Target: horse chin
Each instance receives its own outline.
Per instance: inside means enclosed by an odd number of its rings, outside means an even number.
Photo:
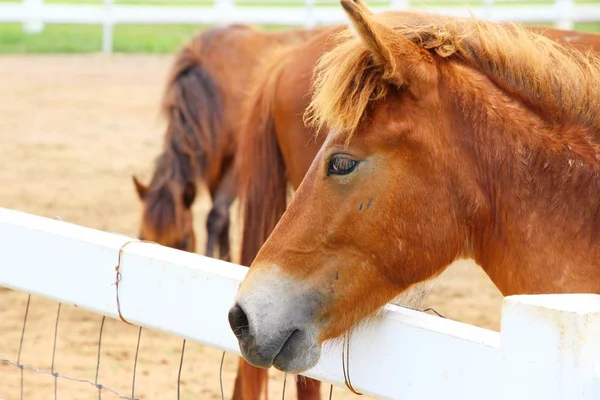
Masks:
[[[286,373],[297,374],[305,371],[315,366],[319,360],[321,353],[321,348],[314,339],[314,335],[302,330],[295,330],[289,337],[273,360],[273,366],[277,369]]]
[[[268,345],[259,347],[254,340],[243,341],[239,343],[242,355],[247,362],[256,367],[263,368],[267,368],[274,367],[279,370],[287,373],[296,374],[311,368],[317,364],[321,354],[321,348],[315,341],[313,335],[303,330],[296,329],[282,340],[273,338]]]

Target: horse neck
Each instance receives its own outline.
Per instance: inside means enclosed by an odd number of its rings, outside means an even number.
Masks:
[[[460,163],[470,167],[484,203],[477,206],[478,212],[471,226],[473,256],[504,295],[520,293],[600,292],[600,167],[597,160],[586,151],[584,142],[594,135],[583,136],[586,132],[578,127],[566,125],[557,126],[548,123],[492,84],[480,74],[465,67],[458,66],[446,72],[447,87],[442,90],[442,101],[452,104],[450,118],[455,119],[456,139],[464,151],[460,155]],[[573,138],[582,137],[579,142]]]

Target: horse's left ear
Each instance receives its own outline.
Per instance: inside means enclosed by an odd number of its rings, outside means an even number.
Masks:
[[[434,60],[430,53],[407,38],[402,33],[398,32],[378,21],[376,17],[368,7],[360,0],[340,0],[341,5],[348,16],[358,36],[371,52],[375,63],[383,69],[385,79],[400,86],[407,86],[416,95],[420,94],[434,83],[437,78],[437,71]]]
[[[135,175],[133,175],[132,178],[137,193],[140,200],[143,200],[149,188],[139,181]]]
[[[188,181],[185,185],[182,196],[183,196],[183,202],[185,207],[189,209],[192,205],[195,199],[196,195],[196,186],[194,182]]]

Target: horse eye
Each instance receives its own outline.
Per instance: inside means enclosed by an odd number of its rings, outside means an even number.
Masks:
[[[357,161],[345,156],[335,156],[330,159],[327,174],[345,175],[351,173],[355,168],[358,164],[358,161]]]

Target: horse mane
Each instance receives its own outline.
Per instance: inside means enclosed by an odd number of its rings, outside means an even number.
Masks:
[[[235,171],[239,184],[238,195],[240,209],[243,214],[243,228],[241,248],[240,263],[249,266],[287,207],[287,185],[285,164],[278,144],[275,126],[274,105],[277,87],[282,71],[288,63],[290,54],[298,48],[298,44],[276,45],[266,53],[261,62],[254,70],[252,77],[252,84],[244,100],[241,127],[242,131],[237,146],[235,165]]]
[[[252,29],[244,25],[235,25],[225,28],[215,28],[199,33],[179,51],[169,74],[161,105],[161,114],[167,119],[167,129],[162,153],[171,155],[165,158],[178,165],[162,165],[164,173],[183,183],[203,178],[214,164],[214,157],[219,157],[219,149],[222,144],[223,103],[219,86],[214,77],[214,72],[207,67],[206,50],[211,47],[218,36],[232,29]],[[177,172],[183,173],[186,175],[174,176]],[[184,167],[180,164],[189,164]]]
[[[471,19],[450,18],[443,16],[414,13],[414,24],[405,16],[410,13],[402,12],[395,15],[389,13],[372,16],[393,31],[432,53],[439,60],[456,60],[477,69],[499,87],[513,96],[517,96],[529,107],[544,116],[548,122],[560,125],[574,123],[593,131],[598,129],[600,121],[600,58],[594,53],[581,51],[572,46],[559,43],[516,24],[503,24]],[[383,69],[374,63],[369,50],[349,28],[339,34],[343,43],[322,57],[314,71],[313,87],[314,95],[305,114],[306,123],[317,127],[319,132],[324,126],[349,139],[355,132],[373,102],[386,96],[392,84],[383,77]],[[394,42],[389,47],[394,49]]]
[[[218,132],[221,124],[222,114],[221,96],[217,85],[210,73],[203,65],[203,49],[207,40],[206,34],[202,33],[193,38],[188,44],[181,49],[171,70],[163,97],[162,106],[162,113],[166,118],[168,122],[165,151],[173,151],[177,157],[182,156],[187,158],[192,164],[192,169],[198,175],[202,175],[206,170],[207,165],[211,165],[210,157],[216,150],[220,136]],[[176,149],[169,145],[174,142],[178,144]]]

